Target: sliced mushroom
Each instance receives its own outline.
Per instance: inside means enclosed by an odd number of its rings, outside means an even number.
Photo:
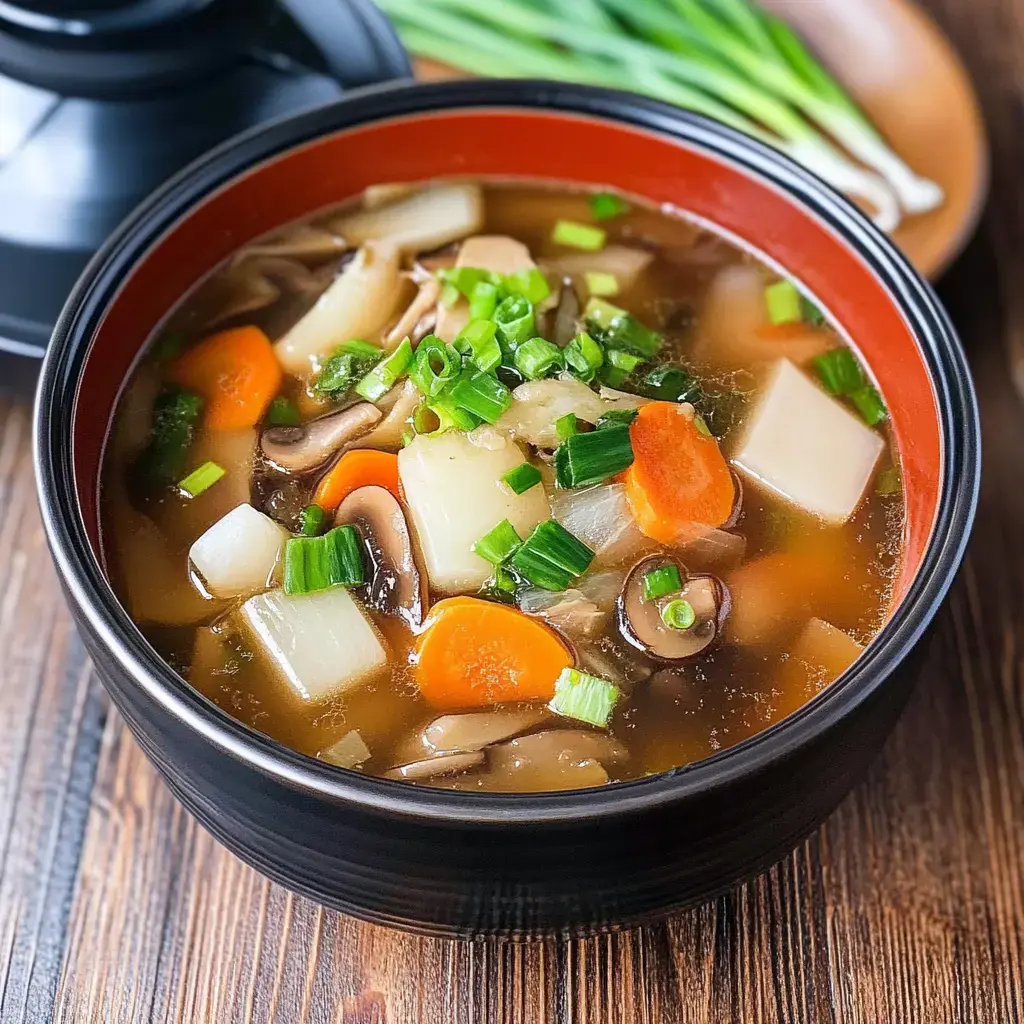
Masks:
[[[372,403],[360,402],[341,411],[320,418],[302,426],[269,428],[262,434],[261,447],[264,455],[271,463],[282,471],[296,473],[309,471],[324,463],[345,445],[364,434],[380,421],[383,414]]]
[[[304,224],[290,227],[271,236],[260,242],[255,243],[240,250],[232,260],[232,267],[250,258],[265,257],[279,257],[302,260],[316,260],[323,259],[339,254],[348,248],[347,242],[335,233],[326,229]]]
[[[396,780],[420,781],[468,771],[484,763],[485,755],[483,751],[449,754],[425,759],[396,767],[386,772],[384,778]]]
[[[628,575],[617,605],[617,616],[620,633],[631,645],[657,661],[671,662],[693,657],[708,648],[718,635],[728,610],[728,595],[723,585],[716,577],[705,575],[688,575],[685,569],[677,560],[663,556],[653,556],[638,563]],[[644,578],[650,571],[672,564],[679,569],[683,584],[682,589],[657,600],[646,600],[644,594]],[[663,621],[662,610],[668,602],[678,599],[688,601],[695,614],[694,624],[687,629],[672,628]]]
[[[551,339],[560,348],[567,346],[577,332],[581,309],[581,303],[573,285],[572,279],[568,277],[563,280],[557,307],[555,308]]]
[[[431,277],[420,283],[418,292],[397,322],[387,333],[384,340],[385,348],[389,351],[398,345],[408,335],[413,344],[417,344],[432,326],[431,315],[436,322],[436,308],[440,292],[440,283],[436,278]]]
[[[403,436],[409,428],[409,423],[422,397],[416,385],[407,379],[394,388],[378,403],[378,407],[386,409],[387,413],[384,419],[369,433],[360,438],[360,447],[396,450],[401,449]]]
[[[373,571],[368,587],[367,604],[385,614],[399,616],[414,630],[422,624],[427,609],[428,595],[425,574],[421,572],[417,563],[409,529],[400,503],[387,489],[379,486],[363,486],[350,493],[337,509],[335,525],[353,524],[358,527],[368,547],[373,565]]]
[[[479,750],[515,737],[537,726],[551,716],[544,708],[526,708],[519,710],[484,712],[446,715],[434,720],[421,731],[422,746],[434,752],[469,752]]]

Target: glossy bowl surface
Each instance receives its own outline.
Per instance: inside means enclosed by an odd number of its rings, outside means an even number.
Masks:
[[[90,265],[60,319],[41,380],[36,420],[37,473],[48,538],[74,613],[100,675],[139,741],[185,806],[234,852],[277,881],[332,906],[379,922],[441,934],[531,934],[612,927],[712,896],[784,855],[836,805],[880,746],[898,715],[916,673],[920,642],[960,563],[973,515],[980,469],[977,408],[962,351],[938,300],[900,254],[853,207],[777,153],[702,118],[627,94],[551,83],[491,81],[377,88],[241,136],[184,171],[134,214]],[[247,240],[380,181],[492,175],[613,186],[706,219],[803,281],[860,350],[889,400],[909,500],[905,566],[889,622],[852,670],[784,722],[704,762],[650,778],[591,791],[538,795],[484,795],[421,789],[346,772],[295,753],[233,721],[161,662],[123,611],[104,577],[97,497],[102,448],[118,392],[152,327],[191,285]]]

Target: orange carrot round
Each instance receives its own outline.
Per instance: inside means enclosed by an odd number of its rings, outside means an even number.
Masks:
[[[209,337],[185,352],[170,366],[168,376],[170,380],[200,394],[205,400],[205,424],[215,430],[231,430],[255,427],[282,386],[282,372],[269,340],[262,330],[253,325],[224,331]]]
[[[729,520],[735,499],[735,487],[731,473],[715,439],[701,432],[683,408],[672,403],[654,402],[641,407],[629,428],[635,462],[623,473],[627,500],[638,526],[646,536],[665,544],[672,544],[685,537],[695,524],[717,527]]]
[[[400,500],[398,461],[396,454],[370,449],[357,449],[344,454],[321,479],[316,489],[313,502],[329,512],[335,511],[348,494],[362,486],[373,485],[384,487]]]
[[[435,708],[447,710],[484,706],[502,702],[552,699],[556,679],[563,669],[573,664],[567,648],[554,631],[540,622],[510,607],[470,597],[457,597],[441,601],[433,607],[417,644],[414,669],[416,681],[423,696]]]

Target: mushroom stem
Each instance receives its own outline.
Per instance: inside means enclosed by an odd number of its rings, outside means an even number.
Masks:
[[[299,427],[270,427],[261,436],[261,448],[268,461],[284,472],[297,473],[309,471],[321,465],[344,446],[368,431],[381,419],[383,414],[371,403],[361,402],[341,411],[330,414]]]

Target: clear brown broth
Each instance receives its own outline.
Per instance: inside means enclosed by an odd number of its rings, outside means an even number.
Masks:
[[[173,621],[190,615],[137,614],[139,603],[158,609],[185,594],[184,605],[196,606],[189,577],[188,547],[225,509],[215,510],[216,487],[187,506],[176,496],[133,508],[126,470],[146,427],[145,408],[163,366],[155,354],[170,332],[194,340],[204,335],[204,320],[216,298],[216,274],[173,309],[122,394],[105,463],[103,496],[105,539],[114,583],[154,649],[209,699],[245,724],[313,757],[356,728],[374,755],[362,770],[378,774],[397,764],[412,734],[438,715],[419,695],[408,664],[413,637],[397,620],[374,616],[391,652],[391,671],[351,696],[309,706],[296,698],[267,670],[241,633],[230,626],[232,605],[209,600],[183,625]],[[788,715],[830,681],[832,673],[820,665],[796,664],[790,653],[795,635],[808,613],[826,620],[865,645],[883,624],[900,560],[903,525],[902,499],[868,492],[853,518],[841,527],[827,526],[747,483],[736,532],[746,538],[745,564],[779,552],[808,558],[827,580],[780,641],[755,647],[723,642],[683,667],[674,681],[635,683],[614,717],[609,731],[629,748],[626,762],[606,765],[611,781],[625,780],[691,763],[737,743]],[[701,319],[710,284],[724,266],[757,265],[754,258],[674,212],[658,210],[633,201],[628,213],[606,224],[610,243],[645,247],[656,255],[638,286],[614,299],[667,336],[663,358],[686,361],[710,388],[731,397],[721,402],[713,426],[727,454],[764,370],[757,362],[740,363],[701,343]],[[551,227],[557,219],[591,221],[588,195],[529,183],[488,183],[484,234],[509,234],[525,243],[538,260],[565,254],[550,242]],[[272,307],[217,324],[256,323],[275,340],[312,304],[313,298],[290,295]],[[225,627],[226,655],[211,667],[195,662],[196,628],[212,624]],[[630,676],[636,661],[616,632],[613,617],[598,647]],[[153,564],[151,550],[136,541],[140,513],[174,573],[173,581],[143,567]],[[300,380],[288,380],[284,391],[315,412]],[[293,496],[292,507],[307,504],[312,481],[306,480]],[[830,347],[843,343],[830,327],[823,327],[817,340]],[[472,774],[453,784],[473,789]],[[891,445],[881,467],[897,461]]]

